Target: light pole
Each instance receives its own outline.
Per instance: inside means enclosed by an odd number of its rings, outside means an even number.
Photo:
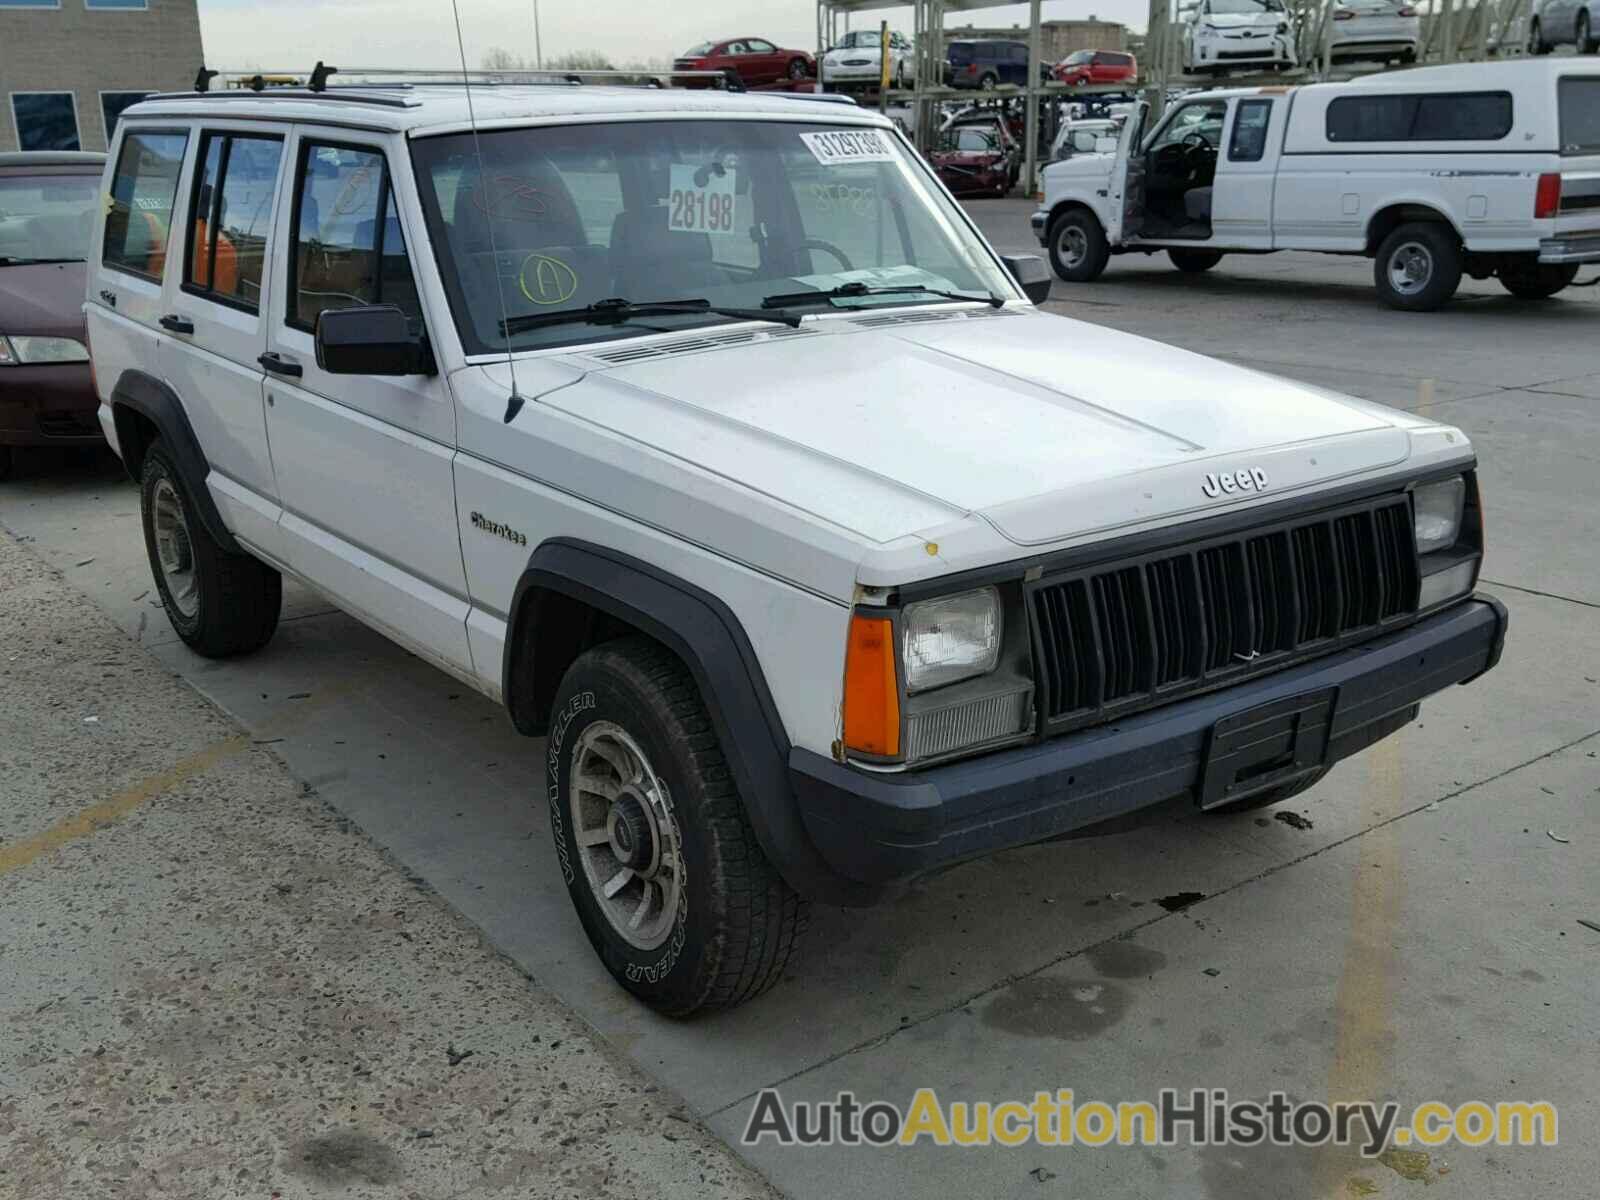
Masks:
[[[535,39],[536,69],[542,69],[542,48],[540,32],[539,7],[539,0],[533,0],[533,14]]]

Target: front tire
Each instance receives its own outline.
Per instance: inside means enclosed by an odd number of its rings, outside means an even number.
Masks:
[[[697,687],[679,659],[653,640],[636,635],[603,644],[581,654],[561,681],[552,711],[547,754],[552,832],[563,876],[583,927],[601,960],[622,987],[663,1014],[682,1017],[704,1010],[732,1007],[763,993],[778,981],[803,936],[810,908],[769,863],[757,842]]]
[[[188,647],[205,657],[222,658],[250,653],[263,647],[275,631],[281,608],[281,575],[250,555],[229,552],[215,540],[199,518],[191,495],[162,442],[158,440],[146,450],[141,472],[141,517],[151,570],[171,625]]]
[[[1594,53],[1595,45],[1591,38],[1591,32],[1590,19],[1587,12],[1580,12],[1577,18],[1575,30],[1576,53],[1581,55]]]
[[[809,73],[804,60],[796,58],[791,60],[788,65],[787,72],[788,78],[795,81],[807,78]]]
[[[1208,271],[1222,260],[1223,255],[1220,251],[1180,248],[1171,248],[1168,252],[1172,264],[1180,271],[1193,274]]]
[[[1499,274],[1500,283],[1512,295],[1525,300],[1543,300],[1554,296],[1572,283],[1579,272],[1579,266],[1575,264],[1562,265],[1533,263],[1511,271],[1502,270]]]
[[[1053,269],[1059,278],[1067,282],[1091,282],[1102,273],[1109,259],[1109,247],[1103,230],[1097,218],[1085,208],[1069,209],[1051,223],[1048,237],[1049,255]]]
[[[1540,22],[1536,20],[1530,26],[1528,53],[1535,56],[1549,55],[1553,47],[1544,41]]]
[[[1456,291],[1462,274],[1462,255],[1453,231],[1447,226],[1429,222],[1413,222],[1402,225],[1385,238],[1375,257],[1374,274],[1376,290],[1385,304],[1402,311],[1432,311],[1446,303]]]

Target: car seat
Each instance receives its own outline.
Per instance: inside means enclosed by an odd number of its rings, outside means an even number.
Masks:
[[[1185,216],[1191,221],[1209,223],[1211,219],[1213,190],[1211,186],[1188,189],[1184,195]]]

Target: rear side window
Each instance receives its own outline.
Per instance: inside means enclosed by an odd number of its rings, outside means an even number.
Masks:
[[[1429,141],[1491,141],[1503,139],[1511,130],[1513,119],[1512,96],[1504,91],[1448,94],[1347,96],[1332,100],[1326,114],[1326,139],[1341,143]]]
[[[1246,100],[1240,102],[1235,118],[1229,144],[1228,157],[1230,161],[1247,162],[1260,161],[1264,155],[1273,101],[1268,100]]]
[[[138,131],[129,133],[123,141],[111,187],[110,208],[106,222],[103,261],[108,266],[159,282],[164,271],[175,193],[188,138],[187,132]]]
[[[291,279],[286,323],[310,333],[318,317],[323,310],[375,304],[395,304],[408,316],[413,333],[422,331],[421,307],[383,155],[379,150],[308,142],[301,145],[294,223],[295,235],[290,257]]]
[[[1561,152],[1565,154],[1586,154],[1600,152],[1600,78],[1564,78],[1559,81],[1558,90]]]
[[[266,244],[282,151],[282,139],[207,133],[202,141],[189,229],[188,254],[184,276],[185,290],[253,312],[259,311],[261,286],[266,260]]]
[[[948,61],[954,64],[963,64],[973,60],[973,47],[967,43],[953,43],[948,47],[947,54]]]

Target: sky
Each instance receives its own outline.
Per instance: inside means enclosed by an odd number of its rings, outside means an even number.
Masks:
[[[459,63],[451,0],[198,0],[208,65],[222,69],[305,69],[318,60],[345,67],[442,67]],[[669,58],[701,40],[733,36],[763,36],[788,47],[815,49],[816,21],[814,0],[539,0],[541,40],[546,56],[581,50],[600,50],[617,63]],[[478,68],[485,50],[497,46],[532,60],[534,0],[458,0],[469,65]],[[1045,19],[1100,17],[1144,28],[1148,0],[1044,0]],[[1014,4],[976,12],[947,14],[946,28],[969,24],[1006,26],[1027,21],[1028,6]],[[855,16],[856,27],[885,19],[908,35],[912,32],[909,6]]]

